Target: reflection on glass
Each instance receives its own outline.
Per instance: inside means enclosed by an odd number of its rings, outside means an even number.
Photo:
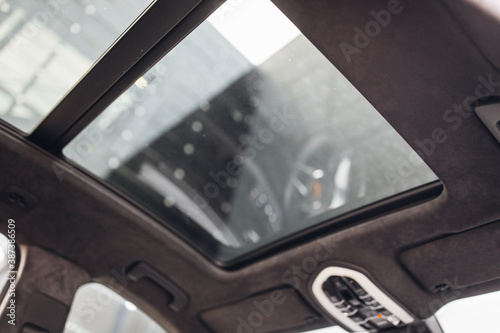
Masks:
[[[4,235],[0,233],[0,294],[3,289],[7,283],[8,273],[10,270],[8,266],[8,238]]]
[[[498,315],[500,312],[500,291],[490,293],[472,297],[457,300],[447,304],[438,311],[435,315],[442,328],[444,333],[459,333],[482,332],[498,332]]]
[[[129,0],[116,1],[108,0],[84,1],[56,0],[20,0],[14,1],[0,0],[0,117],[26,132],[30,132],[49,112],[101,55],[149,4],[150,0],[133,1]]]
[[[272,3],[266,0],[253,0],[224,5],[144,75],[63,150],[65,155],[136,199],[218,259],[227,260],[303,229],[379,200],[433,181],[436,177],[418,156],[337,69],[314,47]]]
[[[119,295],[108,288],[102,285],[95,283],[89,283],[79,288],[74,298],[72,306],[65,325],[64,333],[78,333],[82,332],[95,333],[135,333],[139,332],[158,333],[166,333],[166,331],[132,303],[124,299]]]

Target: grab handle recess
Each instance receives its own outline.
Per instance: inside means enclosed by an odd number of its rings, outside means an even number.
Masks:
[[[131,268],[127,270],[127,276],[130,280],[134,282],[138,282],[145,278],[149,279],[154,282],[172,296],[172,299],[168,305],[170,309],[176,312],[179,312],[185,308],[189,302],[189,296],[182,290],[156,269],[148,264],[141,262],[140,263],[134,264]]]

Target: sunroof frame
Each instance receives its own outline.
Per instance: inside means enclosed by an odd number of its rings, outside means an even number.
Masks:
[[[108,50],[52,111],[28,137],[33,142],[61,156],[62,147],[78,133],[74,131],[67,135],[67,131],[77,125],[86,124],[78,127],[77,131],[79,132],[110,104],[117,96],[116,92],[123,92],[134,83],[134,79],[159,60],[158,53],[152,51],[158,49],[158,44],[164,44],[165,36],[172,36],[172,31],[178,27],[188,14],[201,5],[202,0],[188,0],[180,2],[174,0],[154,1],[150,6],[136,21]],[[173,39],[168,37],[169,45],[165,53],[190,32]],[[141,68],[140,64],[146,64],[146,69]]]
[[[0,121],[16,134],[22,136],[61,159],[70,167],[74,168],[128,201],[159,222],[197,250],[215,265],[228,269],[237,268],[301,243],[318,236],[318,232],[327,230],[331,232],[360,223],[369,219],[412,206],[440,195],[443,190],[443,184],[438,180],[376,202],[300,231],[229,260],[221,260],[213,257],[206,251],[127,195],[86,171],[62,155],[62,149],[141,76],[145,73],[226,1],[210,0],[186,0],[180,7],[178,0],[155,1],[147,10],[98,61],[30,135],[26,135],[3,120]]]

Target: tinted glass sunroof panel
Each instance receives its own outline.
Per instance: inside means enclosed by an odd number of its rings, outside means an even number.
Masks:
[[[56,105],[59,101],[91,66],[146,8],[152,0],[122,0],[118,1],[108,0],[82,1],[60,0],[20,0],[14,1],[0,0],[0,117],[25,132],[30,132]]]
[[[437,178],[418,156],[357,90],[295,27],[271,2],[264,0],[246,0],[232,6],[230,2],[219,9],[138,80],[62,151],[69,158],[130,196],[213,257],[223,261],[230,260],[280,239],[364,206],[433,181]],[[400,170],[403,163],[412,170]]]

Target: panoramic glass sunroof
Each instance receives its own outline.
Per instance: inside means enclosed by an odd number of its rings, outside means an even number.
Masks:
[[[20,0],[14,1],[0,0],[0,117],[25,132],[31,132],[34,128],[56,105],[59,101],[92,65],[149,4],[152,0],[122,0],[118,1],[108,0],[81,1],[59,0]]]
[[[436,180],[436,176],[368,102],[347,80],[297,29],[269,0],[248,0],[228,3],[214,13],[125,92],[63,150],[67,157],[133,198],[214,258],[228,261],[270,243],[380,200]]]

